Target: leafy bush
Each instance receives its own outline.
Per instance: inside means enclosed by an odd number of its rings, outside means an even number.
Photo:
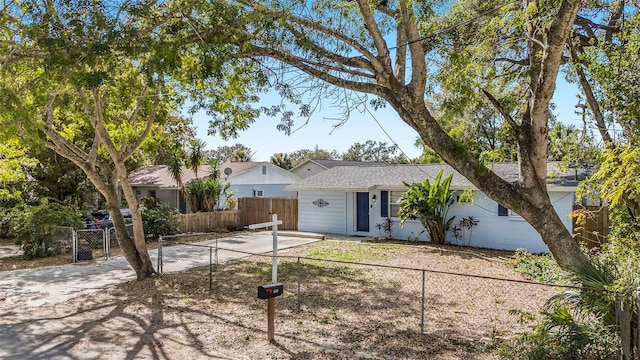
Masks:
[[[15,237],[15,233],[13,231],[10,220],[11,218],[9,209],[0,208],[0,238],[10,238]]]
[[[555,303],[547,311],[542,313],[542,320],[531,333],[523,334],[518,338],[503,345],[500,350],[501,355],[510,359],[543,360],[579,359],[608,360],[617,359],[618,350],[620,345],[615,326],[605,326],[592,316],[582,317],[579,312],[572,311],[568,306]]]
[[[143,205],[142,210],[143,229],[147,237],[150,237],[156,240],[163,235],[169,235],[178,233],[180,230],[179,214],[178,210],[171,208],[169,204],[160,202],[153,198],[145,198],[141,200]]]
[[[224,204],[219,204],[221,198],[225,196],[229,192],[230,186],[229,182],[225,184],[215,177],[210,176],[202,179],[197,179],[185,185],[184,189],[186,197],[189,202],[193,212],[210,212],[215,210],[218,208],[225,208]]]
[[[436,244],[444,244],[446,240],[446,233],[450,228],[455,216],[448,217],[448,212],[449,208],[453,203],[453,194],[450,190],[450,186],[452,179],[453,173],[441,181],[444,171],[440,171],[432,183],[426,178],[422,183],[404,184],[408,189],[400,201],[400,206],[398,216],[402,227],[407,220],[415,220],[419,219],[423,227],[428,230],[431,241]]]
[[[384,232],[385,234],[385,239],[392,239],[393,222],[392,221],[390,217],[387,217],[383,218],[381,223],[377,223],[375,226],[379,231],[380,233]]]
[[[525,334],[502,347],[503,355],[509,358],[520,359],[617,359],[621,342],[617,331],[618,327],[616,308],[620,292],[616,285],[617,281],[615,273],[617,267],[600,254],[590,255],[595,267],[577,272],[561,272],[553,260],[547,256],[536,256],[519,249],[511,263],[526,277],[540,281],[561,283],[567,285],[547,301],[546,310],[541,313],[542,317],[531,333]]]
[[[82,227],[82,213],[78,209],[57,203],[50,203],[45,201],[40,204],[34,206],[22,205],[13,208],[10,214],[10,221],[11,227],[16,234],[16,244],[22,248],[24,258],[29,259],[40,257],[45,257],[60,254],[70,245],[71,238],[68,243],[62,243],[53,239],[53,235],[58,231],[60,226]]]
[[[456,240],[460,245],[467,246],[470,244],[472,235],[473,228],[479,224],[479,221],[472,216],[462,218],[456,225],[454,225],[451,229],[453,235]]]
[[[508,260],[507,264],[511,266],[525,278],[531,280],[547,283],[552,283],[556,282],[560,279],[562,271],[553,258],[547,254],[539,255],[535,255],[526,251],[522,248],[516,249],[516,251],[512,259]]]

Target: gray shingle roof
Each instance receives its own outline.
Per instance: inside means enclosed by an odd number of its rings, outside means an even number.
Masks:
[[[433,180],[442,169],[445,177],[452,173],[454,174],[451,185],[452,189],[466,189],[475,188],[469,181],[448,165],[444,164],[410,165],[360,166],[337,166],[286,187],[290,191],[305,191],[321,190],[330,191],[334,190],[363,191],[374,187],[385,188],[398,188],[403,187],[403,181],[408,183],[421,182],[428,178]],[[498,163],[489,166],[497,175],[510,182],[518,180],[518,167],[516,162]],[[549,169],[556,169],[556,165],[550,164]],[[557,184],[567,186],[564,182]]]
[[[131,172],[129,176],[130,183],[135,186],[156,186],[162,188],[179,188],[171,175],[166,165],[155,165],[142,167]],[[269,163],[263,162],[232,162],[220,164],[219,167],[220,177],[224,179],[227,176],[222,172],[227,168],[231,168],[232,172],[229,178],[237,175],[249,169]],[[182,183],[187,184],[196,179],[195,172],[183,166]],[[205,165],[199,168],[197,177],[202,178],[208,176],[211,172],[211,166]]]

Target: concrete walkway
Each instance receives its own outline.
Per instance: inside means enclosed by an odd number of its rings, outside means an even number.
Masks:
[[[3,309],[22,307],[34,307],[59,303],[83,294],[94,292],[126,282],[135,280],[135,273],[123,256],[116,256],[106,260],[97,260],[58,266],[0,272],[0,316]],[[219,250],[219,262],[243,256],[238,251],[253,253],[266,253],[271,251],[273,236],[269,230],[255,233],[247,233],[236,236],[198,242],[192,244],[213,245],[217,242],[220,248],[232,250]],[[208,264],[210,250],[202,248],[199,256],[194,256],[193,247],[180,246],[175,248],[165,247],[163,272],[179,271]],[[317,241],[317,238],[285,235],[278,236],[278,249],[284,249]],[[149,253],[155,267],[157,263],[157,250],[150,250]]]

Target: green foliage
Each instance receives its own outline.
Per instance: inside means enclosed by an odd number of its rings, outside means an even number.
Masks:
[[[156,240],[161,236],[175,234],[180,232],[179,210],[174,209],[167,203],[160,202],[154,198],[141,198],[142,206],[142,216],[144,232],[147,237]]]
[[[331,150],[321,149],[316,146],[314,149],[304,149],[295,151],[288,154],[294,166],[295,166],[301,163],[305,160],[310,159],[335,160],[339,158],[339,156],[336,150]]]
[[[479,224],[479,221],[472,216],[468,216],[463,218],[456,224],[451,228],[452,233],[454,238],[458,241],[460,245],[467,246],[469,245],[471,241],[473,228]]]
[[[515,271],[520,273],[523,278],[530,280],[546,283],[555,283],[560,279],[562,271],[553,258],[547,254],[539,255],[535,255],[522,248],[518,248],[515,252],[512,258],[507,261],[507,264],[513,267]]]
[[[385,142],[379,142],[372,140],[367,140],[364,144],[358,143],[353,144],[342,156],[342,160],[347,161],[362,161],[369,162],[392,163],[397,163],[402,158],[402,154],[398,156],[394,155],[399,151],[397,145],[389,145]]]
[[[540,320],[531,332],[523,335],[505,345],[501,350],[503,356],[515,359],[616,359],[620,348],[620,338],[617,332],[616,303],[629,304],[634,302],[634,288],[629,290],[626,297],[619,281],[620,275],[620,264],[614,261],[604,252],[591,254],[591,259],[595,267],[572,273],[563,273],[549,256],[538,256],[527,253],[520,249],[509,263],[529,279],[545,282],[558,282],[568,285],[548,300],[546,310],[542,312]],[[634,278],[639,269],[635,267]]]
[[[329,245],[326,246],[318,247],[306,254],[306,257],[311,258],[325,260],[331,260],[353,262],[364,262],[385,259],[392,257],[396,249],[400,249],[402,245],[389,245],[353,244],[345,244],[340,249]]]
[[[392,239],[393,222],[390,217],[386,217],[384,218],[383,218],[381,223],[377,223],[375,226],[379,231],[384,233],[386,239]]]
[[[231,146],[220,146],[213,150],[206,151],[207,157],[210,159],[218,161],[220,163],[238,161],[242,162],[251,161],[252,156],[254,152],[251,148],[239,143],[237,143]]]
[[[432,184],[427,177],[422,183],[404,184],[409,189],[400,201],[400,205],[398,216],[402,227],[407,220],[414,220],[419,219],[425,229],[429,231],[430,238],[433,243],[442,244],[446,242],[446,233],[450,228],[454,218],[447,215],[449,208],[453,203],[453,193],[449,190],[453,175],[451,174],[441,182],[443,171],[439,171]]]
[[[524,334],[502,346],[499,353],[508,359],[537,360],[562,360],[566,359],[611,360],[617,359],[618,350],[620,345],[615,326],[605,326],[591,318],[582,318],[566,306],[556,304],[550,307],[547,311],[543,312],[540,324],[536,325],[531,333]]]
[[[269,162],[277,166],[286,170],[291,170],[289,169],[293,168],[293,164],[288,154],[282,153],[277,153],[273,155],[272,155]]]
[[[422,149],[422,153],[419,158],[415,159],[414,162],[425,164],[443,163],[442,158],[432,149],[426,145],[423,140],[418,137],[414,144],[415,148]]]
[[[33,206],[21,205],[14,208],[10,214],[10,218],[11,226],[16,235],[16,244],[20,246],[24,252],[24,258],[29,259],[39,257],[44,257],[59,254],[64,251],[66,247],[70,246],[71,238],[67,239],[67,243],[61,243],[56,241],[52,238],[60,226],[67,226],[77,228],[82,226],[82,213],[77,209],[57,203],[45,201],[41,204]]]
[[[13,231],[11,223],[11,214],[12,208],[6,208],[0,207],[0,238],[11,238],[15,237],[15,233]]]
[[[26,185],[27,172],[35,168],[37,163],[37,160],[29,156],[26,150],[18,144],[19,140],[16,137],[0,142],[0,207],[10,207],[14,206],[22,201],[22,194]]]
[[[225,208],[225,204],[220,204],[220,199],[228,194],[230,187],[230,183],[223,184],[220,180],[214,177],[205,177],[207,178],[197,179],[185,185],[184,189],[186,197],[189,202],[193,212],[210,212],[219,209]]]

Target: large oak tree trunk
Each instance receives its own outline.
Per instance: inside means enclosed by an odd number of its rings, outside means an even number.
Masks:
[[[133,246],[128,256],[133,257],[138,265],[135,269],[139,280],[147,277],[151,275],[155,272],[147,250],[140,207],[134,192],[127,177],[120,177],[120,186],[132,213],[133,229],[133,239],[130,238],[123,221],[123,231],[122,236],[118,236],[119,242],[123,238],[122,242],[129,244],[133,242]],[[115,232],[118,233],[118,227]]]

